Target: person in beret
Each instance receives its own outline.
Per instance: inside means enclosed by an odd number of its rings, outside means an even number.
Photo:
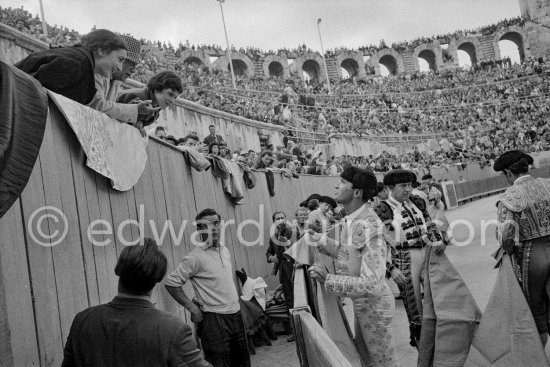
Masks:
[[[498,221],[497,236],[500,247],[496,256],[498,261],[510,261],[505,256],[510,257],[515,265],[514,269],[532,313],[543,344],[544,346],[548,339],[549,321],[549,307],[548,303],[550,286],[550,222],[548,218],[550,211],[550,179],[533,178],[529,173],[529,167],[535,162],[530,155],[518,150],[504,152],[493,165],[494,170],[503,174],[510,185],[497,203],[497,215]]]
[[[395,242],[396,246],[391,263],[387,264],[388,272],[387,276],[392,278],[398,286],[404,302],[409,322],[410,334],[410,345],[418,347],[422,322],[422,304],[421,273],[423,269],[427,245],[435,246],[436,254],[442,254],[445,248],[441,235],[432,221],[428,214],[426,200],[417,196],[411,195],[413,183],[417,182],[417,177],[412,171],[401,169],[395,169],[388,172],[383,179],[383,183],[389,190],[388,200],[382,200],[375,210],[380,218],[387,225],[389,237]]]
[[[318,233],[325,232],[327,231],[329,227],[333,225],[334,221],[332,218],[332,215],[337,206],[337,204],[335,200],[328,196],[321,196],[317,199],[319,203],[319,207],[311,211],[308,216],[306,227],[311,229]],[[316,199],[312,199],[308,200],[308,207],[310,202]]]
[[[323,264],[317,263],[311,266],[309,272],[311,277],[324,284],[325,290],[330,294],[351,298],[355,309],[356,345],[365,366],[392,367],[397,365],[391,325],[395,308],[394,297],[385,279],[388,247],[384,234],[384,226],[368,202],[377,194],[377,182],[375,174],[351,165],[341,173],[339,182],[335,186],[335,200],[343,206],[347,214],[343,222],[338,242],[309,230],[307,235],[317,246],[320,252],[337,259],[348,259],[337,262],[337,275],[329,273]]]

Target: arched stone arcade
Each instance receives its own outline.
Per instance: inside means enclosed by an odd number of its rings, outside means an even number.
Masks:
[[[302,78],[304,78],[304,72],[310,80],[315,81],[325,82],[326,78],[324,70],[324,63],[322,58],[320,54],[314,53],[307,53],[295,59],[295,61],[293,64],[295,72]]]
[[[339,54],[335,61],[336,63],[336,68],[339,78],[343,78],[344,77],[342,69],[346,71],[350,78],[354,77],[358,79],[362,79],[366,76],[365,65],[363,58],[363,54],[356,52],[344,52]]]
[[[380,70],[380,65],[384,65],[388,70],[391,75],[394,75],[402,73],[405,71],[403,59],[401,55],[397,51],[387,48],[382,50],[371,56],[370,64],[374,67],[376,75],[381,75]]]
[[[287,59],[278,55],[269,55],[264,59],[263,64],[263,72],[266,77],[282,77],[286,79],[290,77],[290,71]]]
[[[437,42],[432,44],[424,44],[417,46],[413,52],[413,61],[415,65],[415,70],[420,70],[418,62],[420,58],[421,59],[425,60],[428,64],[430,70],[435,71],[443,69],[442,51],[440,46]]]
[[[467,53],[470,59],[471,66],[472,65],[474,65],[478,62],[476,49],[474,44],[470,42],[463,42],[458,46],[457,50],[463,51]]]
[[[494,34],[493,44],[495,51],[496,58],[499,59],[502,57],[499,45],[499,42],[504,40],[513,42],[517,46],[521,61],[530,56],[528,51],[529,49],[529,43],[527,35],[524,29],[520,27],[516,26],[512,26],[505,29],[499,31]]]
[[[305,61],[302,66],[302,71],[305,72],[312,81],[318,81],[321,74],[321,70],[320,66],[318,62],[310,59]]]
[[[231,55],[232,62],[235,74],[238,76],[245,76],[250,77],[254,76],[254,65],[248,56],[237,52],[232,52]],[[219,57],[214,64],[217,69],[225,71],[230,71],[229,59],[227,55],[223,56],[224,57]]]
[[[185,65],[194,63],[201,66],[210,66],[210,60],[208,56],[204,54],[205,53],[201,50],[197,50],[187,49],[181,53],[180,58],[183,62]]]

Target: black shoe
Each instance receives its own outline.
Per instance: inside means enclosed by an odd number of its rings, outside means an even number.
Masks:
[[[289,338],[288,337],[287,342],[295,342],[296,338],[295,340],[295,336],[293,336]]]

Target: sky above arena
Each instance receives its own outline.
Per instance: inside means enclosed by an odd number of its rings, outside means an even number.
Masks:
[[[285,47],[292,48],[304,43],[314,50],[320,50],[316,21],[322,19],[321,28],[325,50],[341,46],[352,48],[372,44],[378,45],[382,38],[387,43],[452,32],[459,29],[469,29],[493,23],[506,18],[520,15],[518,0],[227,0],[223,3],[230,43],[237,47],[252,46],[267,50]],[[181,41],[189,40],[190,44],[216,44],[225,46],[219,3],[214,0],[43,0],[46,21],[50,24],[63,25],[85,34],[94,26],[124,33],[151,40],[170,41],[175,46]],[[39,0],[1,0],[1,6],[23,7],[34,14],[39,13]]]

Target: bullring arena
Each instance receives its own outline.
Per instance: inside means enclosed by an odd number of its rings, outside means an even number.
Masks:
[[[437,36],[354,47],[340,46],[321,51],[298,40],[300,46],[271,49],[245,45],[218,46],[205,39],[173,43],[134,37],[125,28],[104,31],[98,19],[95,29],[82,32],[45,22],[37,5],[0,6],[0,366],[162,365],[217,366],[548,366],[548,350],[536,317],[531,315],[516,262],[514,270],[496,269],[495,253],[504,246],[496,204],[514,181],[494,165],[505,152],[519,150],[530,156],[529,175],[550,179],[550,1],[520,0],[518,14],[474,29],[452,30]],[[395,235],[398,208],[386,222],[379,209],[382,202],[390,202],[401,183],[425,204],[406,199],[397,206],[412,216],[423,245],[417,248]],[[378,232],[356,249],[357,232],[350,236],[351,247],[342,246],[353,226],[349,208],[374,215]],[[401,251],[408,246],[423,253],[419,312],[414,310],[413,269],[408,275]],[[150,242],[163,269],[149,288],[141,288],[153,266],[141,270]],[[120,46],[107,49],[120,60],[106,58],[105,45],[93,46],[89,36],[99,34]],[[426,213],[436,206],[449,223],[444,230]],[[122,313],[132,302],[152,310],[150,315]],[[310,14],[316,35],[331,20]],[[81,51],[79,69],[72,64],[55,68]],[[444,263],[451,270],[438,278],[430,272]],[[328,257],[323,248],[337,242],[337,256]],[[231,8],[232,1],[217,0],[215,10]],[[486,315],[502,315],[501,327]],[[394,272],[394,268],[407,279],[408,289]],[[344,202],[346,183],[352,195]],[[439,242],[445,253],[434,255]],[[133,269],[131,256],[141,256]]]

